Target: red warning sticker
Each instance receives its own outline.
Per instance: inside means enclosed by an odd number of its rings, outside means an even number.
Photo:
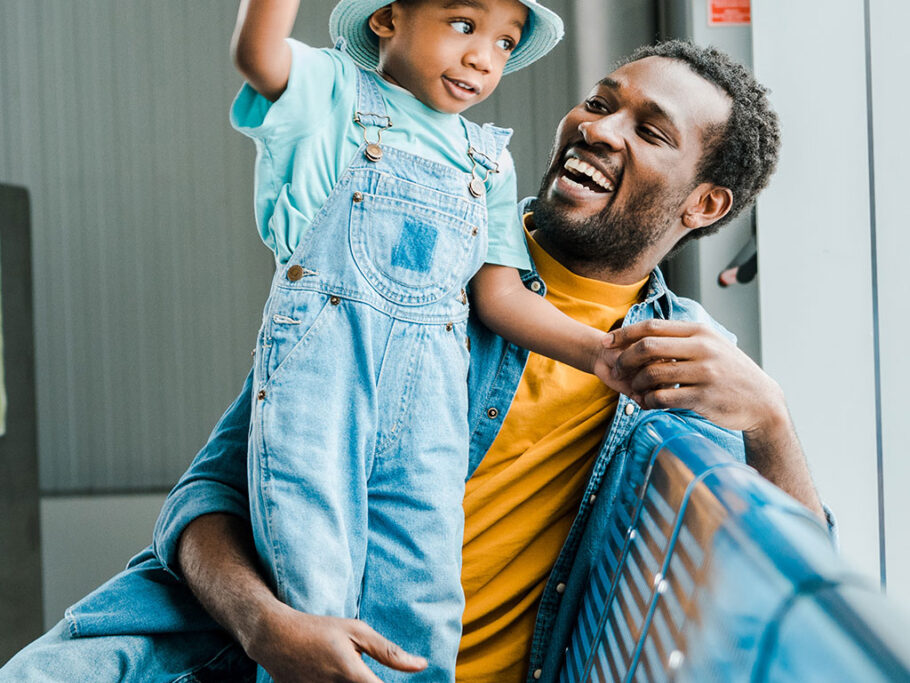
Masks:
[[[748,24],[751,22],[751,15],[750,0],[708,0],[708,24],[713,25]]]

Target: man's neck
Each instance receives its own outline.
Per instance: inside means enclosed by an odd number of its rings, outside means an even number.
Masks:
[[[576,275],[618,285],[630,285],[639,282],[645,278],[653,271],[657,264],[648,258],[650,254],[644,254],[635,262],[620,270],[606,268],[593,263],[582,260],[565,253],[547,239],[545,234],[529,225],[530,231],[538,245],[552,257],[567,269]]]

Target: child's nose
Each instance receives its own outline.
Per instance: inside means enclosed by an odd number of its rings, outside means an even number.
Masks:
[[[491,67],[491,50],[478,45],[474,45],[465,54],[464,60],[466,64],[476,70],[483,72],[488,72]]]

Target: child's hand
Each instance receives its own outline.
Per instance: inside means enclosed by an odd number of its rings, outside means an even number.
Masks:
[[[629,380],[618,377],[617,360],[626,347],[617,343],[614,333],[609,333],[603,337],[594,365],[594,374],[607,386],[617,392],[629,396],[633,395]]]

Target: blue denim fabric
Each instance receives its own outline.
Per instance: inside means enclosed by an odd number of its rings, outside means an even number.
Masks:
[[[156,525],[152,549],[144,551],[131,562],[130,567],[103,587],[66,611],[66,619],[71,631],[94,635],[109,635],[110,648],[116,648],[122,634],[178,632],[203,628],[209,622],[180,579],[176,553],[180,535],[189,522],[203,514],[219,511],[246,517],[246,436],[250,420],[252,379],[248,376],[244,389],[221,419],[207,443],[167,498]],[[612,514],[619,481],[620,466],[627,456],[627,437],[646,412],[621,395],[613,423],[602,444],[576,518],[552,572],[542,598],[529,657],[528,683],[538,680],[555,682],[591,567]],[[497,336],[471,316],[467,330],[471,343],[468,383],[470,448],[468,472],[472,474],[495,438],[512,401],[529,353]],[[644,300],[630,308],[623,325],[654,318],[701,321],[716,325],[698,303],[678,297],[667,289],[659,269],[651,275]],[[741,434],[719,428],[693,413],[682,412],[679,417],[743,461],[744,449]],[[538,294],[545,294],[545,284],[534,270],[522,275],[527,287],[539,282]],[[523,213],[534,208],[528,198],[518,208]],[[148,590],[149,576],[157,576],[156,591]],[[560,582],[567,584],[562,594],[555,589]]]
[[[364,619],[384,636],[429,660],[426,670],[406,677],[415,683],[453,681],[464,603],[460,579],[464,488],[468,460],[467,335],[468,304],[463,288],[485,260],[487,237],[486,202],[469,191],[472,175],[384,144],[377,160],[363,143],[289,259],[275,274],[255,353],[248,468],[252,531],[259,558],[280,600],[307,613]],[[368,127],[390,125],[376,82],[358,70],[357,122]],[[469,148],[497,160],[506,140],[465,121]],[[272,220],[305,223],[286,192],[280,194]],[[403,680],[406,675],[369,662],[384,681]]]

